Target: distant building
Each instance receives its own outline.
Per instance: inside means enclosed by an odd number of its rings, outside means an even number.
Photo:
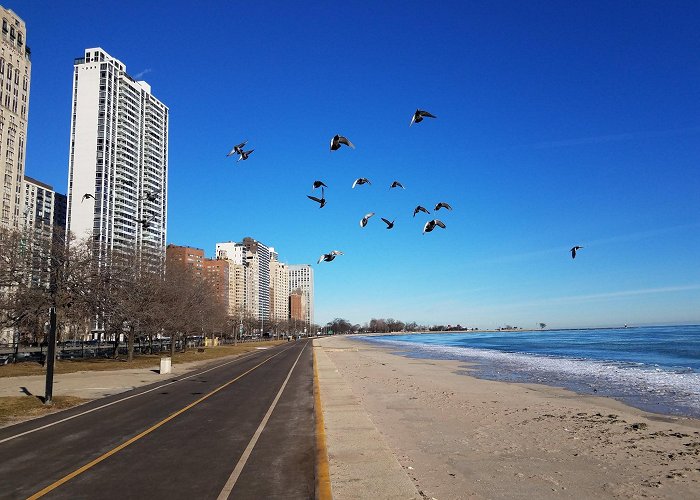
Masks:
[[[289,319],[289,270],[287,264],[278,261],[278,254],[270,247],[270,319],[276,321],[283,321]]]
[[[205,280],[209,284],[214,295],[214,299],[224,306],[228,311],[229,305],[229,283],[230,267],[228,261],[224,260],[210,259],[203,259],[202,264],[202,276]]]
[[[23,188],[24,197],[23,204],[23,226],[28,237],[27,243],[32,253],[31,273],[29,280],[33,286],[49,287],[49,280],[51,249],[54,233],[55,194],[53,187],[30,177],[24,175]]]
[[[233,295],[233,305],[230,302],[229,315],[241,314],[258,319],[259,307],[258,302],[259,296],[257,292],[259,280],[252,263],[255,258],[243,244],[230,241],[216,244],[216,258],[230,262],[232,266],[232,271],[229,275],[229,289]]]
[[[196,275],[201,276],[202,274],[204,255],[204,250],[199,248],[169,244],[166,248],[166,267],[175,266],[188,266]]]
[[[0,161],[0,177],[2,181],[0,195],[0,227],[8,229],[20,229],[24,221],[22,210],[22,192],[25,167],[28,110],[31,73],[30,49],[26,45],[26,27],[24,21],[13,12],[0,6],[0,16],[2,16],[2,24],[0,58],[0,146],[2,161]]]
[[[235,301],[234,306],[230,307],[231,315],[235,311],[240,311],[258,320],[266,321],[270,320],[270,249],[264,244],[249,237],[245,237],[241,242],[225,242],[216,244],[216,258],[232,261],[234,266],[229,276],[233,281]]]
[[[306,319],[306,313],[304,305],[305,301],[304,294],[301,290],[297,289],[291,291],[289,297],[289,306],[291,327],[295,332],[300,331],[303,326],[307,324]]]
[[[54,200],[53,225],[56,231],[60,233],[64,233],[66,226],[67,204],[67,196],[59,193],[54,193]]]
[[[314,324],[314,279],[313,268],[307,264],[289,264],[289,286],[290,294],[297,290],[301,292],[303,299],[304,321],[309,325]],[[290,315],[291,313],[291,304],[290,306]]]
[[[136,252],[142,260],[154,266],[160,266],[165,259],[167,219],[168,108],[152,94],[150,85],[143,81],[136,81],[126,73],[126,66],[100,48],[90,48],[74,61],[67,211],[67,229],[79,238],[91,237],[99,263],[108,263],[113,251]]]

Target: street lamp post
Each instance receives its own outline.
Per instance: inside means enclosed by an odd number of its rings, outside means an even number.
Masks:
[[[49,310],[50,316],[49,337],[47,351],[47,368],[44,404],[49,405],[52,403],[52,398],[53,380],[56,346],[56,308],[51,306]]]

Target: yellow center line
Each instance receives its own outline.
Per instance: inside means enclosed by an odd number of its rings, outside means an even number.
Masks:
[[[28,500],[32,500],[40,498],[84,472],[130,445],[145,436],[149,434],[171,420],[195,406],[256,369],[271,359],[292,348],[290,347],[271,356],[255,366],[233,379],[217,388],[190,404],[174,413],[135,436],[111,450],[107,452],[53,483],[29,497]]]

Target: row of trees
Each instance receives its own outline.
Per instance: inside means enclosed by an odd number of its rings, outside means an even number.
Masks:
[[[341,318],[337,318],[325,324],[325,330],[337,334],[360,333],[371,332],[380,333],[405,332],[428,331],[430,327],[419,325],[415,322],[406,323],[392,318],[385,319],[381,318],[379,319],[373,318],[362,326],[358,324],[352,324],[346,320]]]
[[[228,317],[224,302],[218,300],[212,285],[186,265],[172,265],[165,267],[162,259],[147,258],[137,252],[112,251],[109,262],[99,262],[95,257],[91,240],[69,241],[61,237],[37,240],[29,233],[0,229],[0,329],[19,333],[19,340],[26,343],[41,342],[44,338],[50,307],[55,307],[59,326],[59,340],[90,338],[92,334],[114,343],[114,355],[117,355],[120,338],[126,338],[129,361],[133,358],[135,340],[139,339],[152,342],[159,337],[170,337],[172,351],[179,344],[184,347],[189,336],[217,336],[238,340],[240,333],[265,332],[274,336],[290,331],[295,325],[282,321],[260,323],[244,311]]]
[[[380,319],[373,318],[368,322],[363,325],[353,324],[342,318],[337,318],[327,323],[324,328],[326,332],[331,332],[335,334],[362,333],[424,332],[429,331],[465,331],[470,329],[459,324],[455,325],[420,325],[415,322],[410,322],[406,323],[391,318],[387,319],[380,318]],[[472,330],[478,330],[477,327]]]

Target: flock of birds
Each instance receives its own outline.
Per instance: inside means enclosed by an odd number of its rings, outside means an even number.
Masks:
[[[319,204],[319,208],[324,208],[326,205],[325,190],[328,186],[322,180],[314,180],[312,186],[312,190],[321,189],[321,197],[306,195],[309,199]],[[345,136],[335,134],[330,141],[330,151],[337,151],[344,145],[355,150],[355,145]],[[238,161],[247,160],[254,150],[243,150],[248,141],[246,140],[234,146],[226,156],[238,155]],[[426,118],[436,118],[436,116],[425,110],[417,109],[411,119],[409,127],[416,123],[420,123]],[[423,234],[431,232],[437,227],[445,229],[447,225],[439,219],[435,218],[427,221],[423,228]],[[343,255],[343,251],[333,250],[331,252],[323,254],[319,257],[317,263],[333,261],[339,255]],[[376,212],[369,212],[362,217],[359,224],[362,229],[367,226],[370,218],[374,216]],[[352,188],[366,184],[371,185],[369,178],[361,177],[353,181]],[[443,208],[451,211],[452,207],[447,202],[440,202],[435,205],[434,210],[436,212]],[[420,212],[430,214],[429,210],[419,204],[413,211],[413,218]],[[381,220],[386,224],[387,231],[395,226],[395,219],[391,221],[381,216]],[[394,180],[388,189],[398,188],[406,189],[400,181]],[[583,246],[575,246],[570,250],[572,258],[576,258],[576,252]]]
[[[246,161],[255,149],[245,150],[247,140],[233,146],[226,157],[238,155],[238,161]],[[319,204],[319,208],[326,206],[325,190],[328,186],[322,180],[314,180],[311,190],[321,189],[321,197],[306,195],[310,199]],[[335,151],[344,146],[355,149],[354,145],[347,137],[337,134],[330,140],[330,150]],[[436,118],[436,116],[425,110],[417,109],[413,115],[409,126],[421,122],[426,118]],[[431,232],[437,227],[445,229],[447,225],[439,219],[435,218],[427,221],[423,228],[423,234]],[[343,255],[342,251],[334,250],[320,256],[317,263],[333,261],[339,255]],[[133,219],[145,229],[149,227],[155,218],[155,214],[145,217]],[[159,194],[151,191],[145,191],[143,196],[139,200],[154,202],[158,199]],[[367,226],[370,218],[374,216],[376,212],[369,212],[362,217],[359,224],[362,229]],[[361,176],[353,182],[352,188],[366,184],[371,185],[370,179]],[[452,210],[451,204],[444,202],[438,202],[433,209],[436,213],[441,209]],[[413,211],[413,218],[420,212],[431,214],[429,210],[419,204]],[[395,226],[395,219],[391,221],[381,216],[381,220],[386,224],[387,231]],[[576,257],[578,251],[584,247],[577,245],[570,249],[572,260]],[[406,189],[400,181],[394,180],[388,189],[400,188]],[[96,199],[92,193],[85,193],[82,197],[81,203],[88,199]],[[124,183],[134,185],[129,181],[121,181]]]
[[[307,195],[308,198],[319,204],[319,208],[324,208],[326,204],[325,190],[328,186],[322,180],[314,180],[312,190],[321,189],[321,197]],[[247,151],[244,149],[248,141],[247,140],[233,146],[233,147],[225,157],[230,157],[234,155],[238,155],[238,161],[243,161],[248,159],[253,149]],[[335,151],[345,146],[355,149],[354,145],[347,137],[337,134],[330,140],[330,150]],[[422,121],[426,118],[436,118],[436,116],[427,111],[418,109],[413,115],[409,126]],[[423,234],[433,231],[435,227],[446,228],[446,225],[438,219],[434,219],[429,221],[424,225]],[[344,253],[338,250],[334,250],[319,257],[318,262],[329,262],[335,259],[335,257]],[[371,181],[368,178],[362,177],[357,179],[352,183],[352,188],[366,184],[371,185]],[[370,212],[363,217],[360,222],[360,227],[366,227],[370,218],[376,213]],[[434,209],[436,211],[442,208],[452,211],[452,207],[446,202],[439,202]],[[396,220],[391,220],[381,217],[381,219],[386,225],[388,229],[393,229]],[[414,219],[418,212],[430,213],[426,208],[419,205],[414,210],[413,215]],[[405,189],[402,183],[395,179],[390,186],[390,189],[395,188]]]

